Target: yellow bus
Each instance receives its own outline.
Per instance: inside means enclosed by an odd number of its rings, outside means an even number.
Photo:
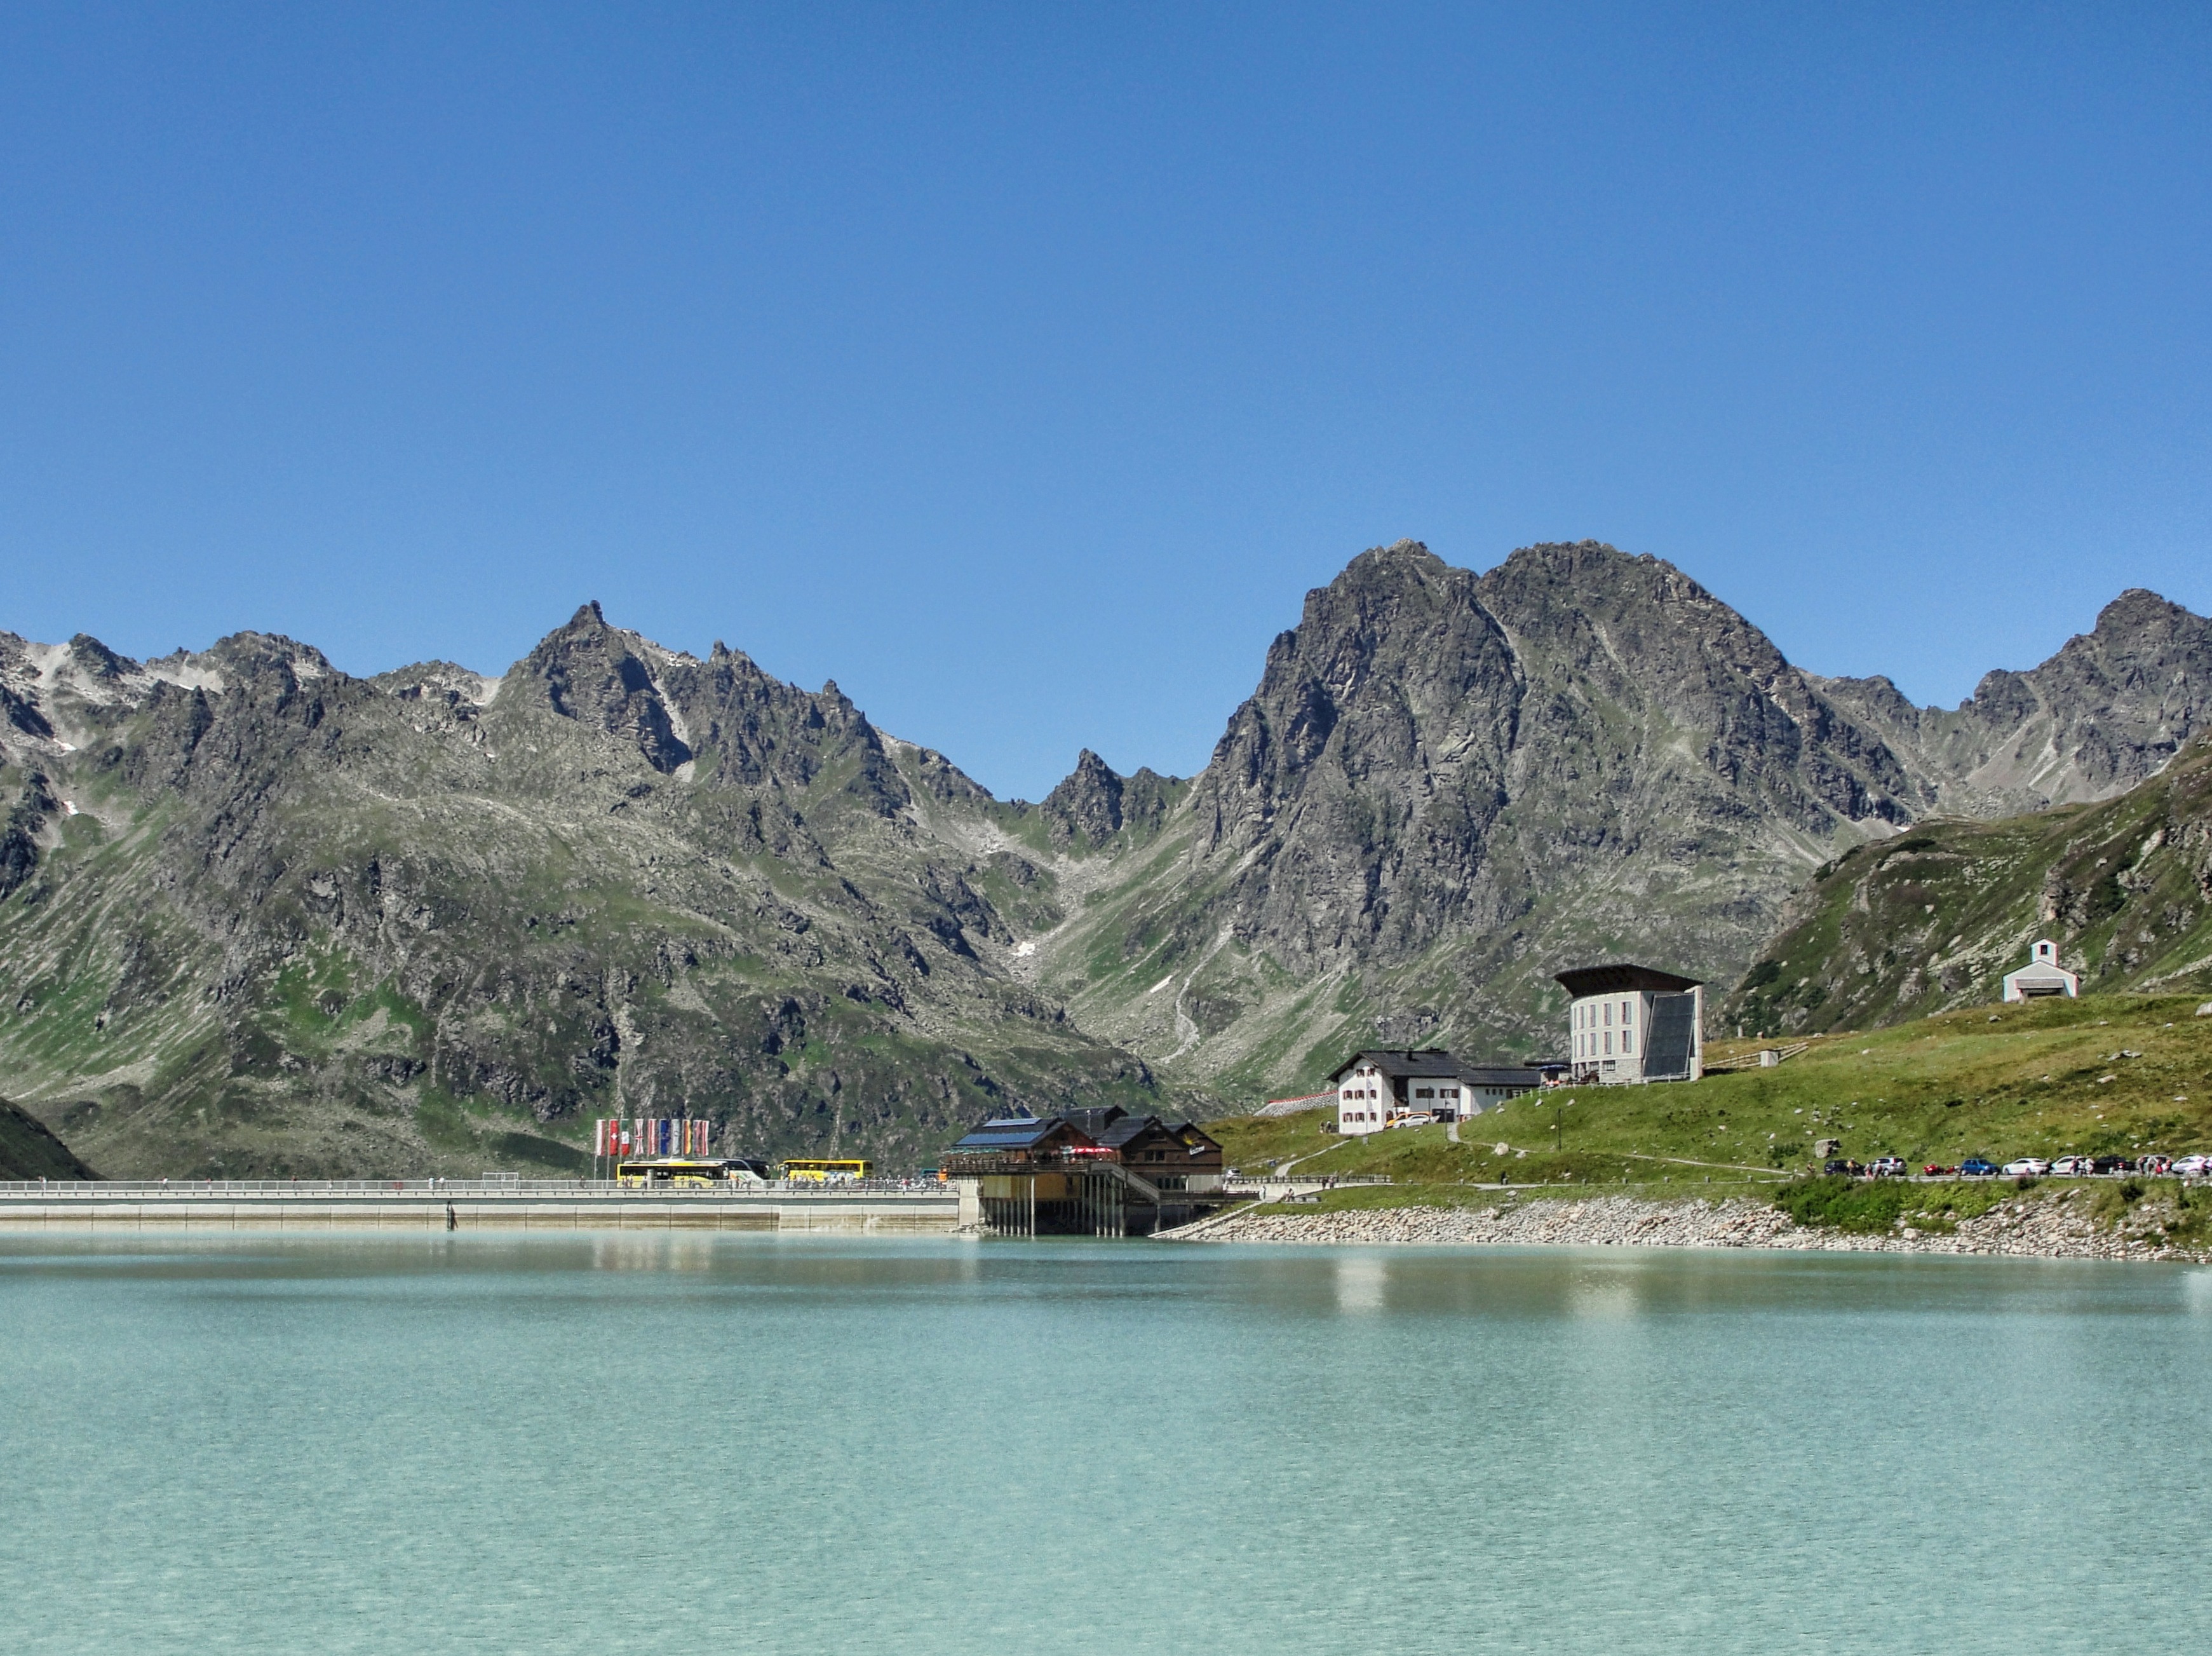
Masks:
[[[746,1182],[757,1179],[760,1175],[740,1160],[702,1160],[669,1157],[628,1160],[617,1164],[616,1179],[624,1186],[661,1188],[705,1188],[728,1182]]]
[[[790,1159],[781,1164],[784,1178],[795,1182],[844,1182],[871,1178],[872,1171],[872,1161],[862,1159]]]

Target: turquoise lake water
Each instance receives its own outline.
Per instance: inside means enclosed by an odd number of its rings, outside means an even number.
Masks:
[[[2212,1270],[2139,1265],[1596,1251],[1389,1251],[702,1236],[490,1235],[71,1241],[0,1234],[0,1647],[15,1653],[208,1651],[1363,1652],[2184,1651],[2212,1642]]]

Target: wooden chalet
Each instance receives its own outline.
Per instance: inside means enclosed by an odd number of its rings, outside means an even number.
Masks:
[[[1138,1236],[1188,1222],[1222,1202],[1223,1148],[1194,1123],[1131,1115],[1117,1107],[1078,1110],[1051,1117],[1017,1115],[988,1118],[951,1147],[941,1165],[946,1176],[962,1182],[963,1215],[972,1195],[975,1226],[999,1234]]]

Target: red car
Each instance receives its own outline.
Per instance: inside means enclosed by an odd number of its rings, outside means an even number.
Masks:
[[[1936,1164],[1929,1164],[1923,1166],[1923,1174],[1928,1177],[1942,1177],[1956,1175],[1959,1170],[1956,1166],[1946,1166]]]

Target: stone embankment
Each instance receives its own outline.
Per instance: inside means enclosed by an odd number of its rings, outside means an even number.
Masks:
[[[1801,1226],[1777,1208],[1751,1200],[1648,1202],[1625,1196],[1506,1200],[1490,1206],[1416,1206],[1310,1213],[1252,1210],[1230,1217],[1191,1237],[1196,1241],[1316,1244],[1613,1245],[2018,1256],[2051,1258],[2185,1260],[2207,1257],[2197,1251],[2170,1246],[2148,1220],[2117,1229],[2100,1224],[2067,1191],[2054,1197],[2007,1201],[1942,1233],[1905,1227],[1888,1234],[1862,1234]]]

